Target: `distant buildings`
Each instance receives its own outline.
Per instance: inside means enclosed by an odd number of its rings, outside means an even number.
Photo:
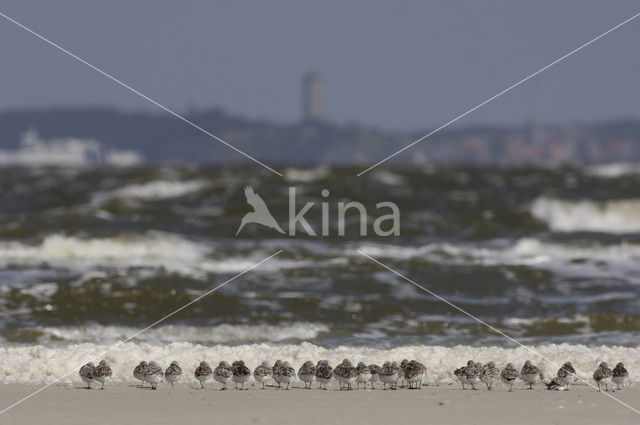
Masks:
[[[323,82],[318,72],[309,72],[303,77],[302,98],[302,117],[305,122],[322,121],[324,116]]]

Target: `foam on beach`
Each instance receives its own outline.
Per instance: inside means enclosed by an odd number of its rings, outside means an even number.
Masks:
[[[620,361],[624,362],[630,373],[630,382],[638,383],[637,373],[640,369],[640,348],[573,345],[565,344],[536,346],[532,348],[548,360],[542,359],[523,347],[515,348],[459,346],[453,347],[429,346],[405,346],[385,349],[381,348],[344,346],[328,349],[310,343],[294,344],[265,344],[204,346],[187,342],[177,342],[161,345],[128,342],[115,347],[108,352],[110,346],[85,343],[56,348],[40,345],[24,347],[7,347],[0,349],[0,384],[27,384],[38,385],[52,382],[61,377],[60,383],[73,384],[80,382],[77,372],[83,364],[103,358],[109,362],[113,370],[113,381],[119,383],[136,383],[132,374],[133,368],[142,360],[154,360],[165,368],[174,360],[180,361],[183,371],[183,379],[194,382],[193,372],[202,359],[216,365],[221,360],[231,361],[242,358],[252,370],[264,360],[273,362],[277,359],[289,360],[296,369],[306,360],[328,359],[331,364],[338,364],[344,357],[356,362],[376,363],[380,365],[386,360],[418,359],[427,366],[427,383],[446,384],[454,381],[453,370],[465,364],[468,358],[485,363],[493,360],[500,366],[512,361],[519,368],[529,358],[543,369],[546,380],[557,373],[558,365],[571,360],[579,377],[589,380],[600,361],[608,361],[611,366]]]

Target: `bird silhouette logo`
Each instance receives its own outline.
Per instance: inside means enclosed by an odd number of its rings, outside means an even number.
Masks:
[[[246,186],[244,191],[247,202],[253,209],[255,211],[247,213],[243,217],[241,223],[236,233],[236,237],[247,223],[256,223],[276,230],[282,234],[286,234],[280,226],[270,212],[263,199],[255,192],[251,186]]]

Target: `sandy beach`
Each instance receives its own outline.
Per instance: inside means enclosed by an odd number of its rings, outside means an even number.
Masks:
[[[108,386],[105,390],[87,390],[77,386],[52,386],[0,416],[0,424],[39,424],[44,423],[85,424],[93,422],[105,424],[137,423],[172,424],[178,423],[199,424],[223,423],[342,424],[436,423],[441,424],[559,424],[563,423],[600,424],[607,423],[626,424],[639,423],[640,415],[587,386],[577,386],[566,392],[547,391],[540,388],[530,391],[522,388],[509,393],[503,387],[491,392],[485,390],[465,391],[454,385],[424,387],[420,390],[366,390],[340,391],[333,387],[328,390],[294,388],[289,391],[270,388],[263,390],[257,387],[242,391],[234,390],[219,391],[213,383],[203,390],[192,384],[180,384],[174,389],[164,386],[156,391],[125,385]],[[24,385],[2,385],[0,389],[0,399],[5,406],[39,388]],[[617,398],[637,408],[640,404],[640,391],[637,387],[611,393]]]

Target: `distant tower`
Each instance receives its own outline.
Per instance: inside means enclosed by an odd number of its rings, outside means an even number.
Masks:
[[[315,72],[308,72],[303,79],[303,91],[302,108],[303,118],[305,122],[314,121],[321,121],[324,117],[323,94],[323,83],[319,74]]]

